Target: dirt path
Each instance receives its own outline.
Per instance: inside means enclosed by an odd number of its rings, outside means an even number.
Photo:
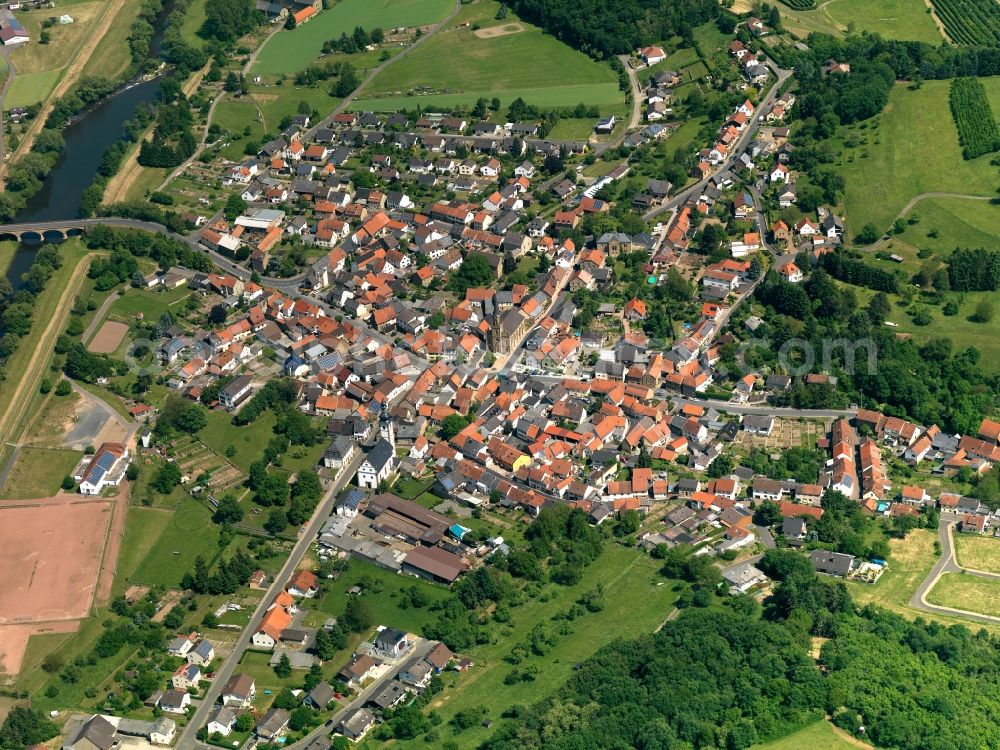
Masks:
[[[118,494],[113,503],[111,520],[108,526],[93,603],[97,607],[105,606],[110,599],[115,578],[119,553],[123,536],[128,504],[129,483],[124,480],[118,490]]]
[[[11,439],[16,428],[30,404],[31,396],[37,388],[45,369],[45,365],[53,350],[56,339],[64,329],[66,318],[86,277],[86,269],[97,253],[88,253],[78,263],[70,280],[45,328],[36,339],[22,342],[23,346],[34,345],[34,350],[30,359],[6,408],[0,416],[0,446]]]
[[[873,746],[860,740],[844,730],[830,722],[830,725],[835,735],[846,743],[865,750],[873,750]]]
[[[949,43],[954,43],[946,31],[942,21],[938,16],[930,0],[923,0],[933,21],[943,38]]]
[[[137,161],[139,150],[138,143],[129,154],[124,164],[115,174],[106,186],[102,203],[109,204],[125,201],[133,185],[142,173],[143,168]],[[147,139],[149,132],[143,134],[143,140]]]
[[[13,161],[27,153],[51,112],[53,101],[66,94],[78,80],[85,65],[107,33],[116,17],[121,13],[129,0],[110,0],[95,23],[93,28],[84,38],[84,42],[74,58],[65,68],[62,76],[53,90],[9,161]]]

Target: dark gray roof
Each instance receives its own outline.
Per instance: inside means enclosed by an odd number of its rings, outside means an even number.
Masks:
[[[393,456],[394,452],[393,446],[383,438],[378,441],[367,455],[366,459],[376,471],[380,471]]]

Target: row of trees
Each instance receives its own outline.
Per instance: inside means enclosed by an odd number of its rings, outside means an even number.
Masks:
[[[976,249],[956,249],[948,259],[948,274],[951,290],[958,292],[975,291],[996,291],[1000,286],[1000,252],[980,248]]]
[[[997,123],[983,85],[978,79],[966,77],[953,80],[951,85],[949,99],[951,111],[957,129],[964,159],[973,159],[1000,149],[1000,127]]]

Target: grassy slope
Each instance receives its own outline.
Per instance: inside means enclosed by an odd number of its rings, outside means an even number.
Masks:
[[[470,104],[481,96],[489,98],[496,96],[505,104],[520,96],[530,103],[546,106],[570,106],[582,101],[597,106],[619,105],[623,100],[612,71],[524,22],[522,32],[482,40],[469,28],[444,30],[401,62],[386,68],[363,93],[355,108],[393,108],[421,103],[427,107],[442,107],[461,103]],[[440,93],[427,96],[409,96],[414,88],[428,88]],[[374,94],[396,93],[391,99],[373,99]],[[503,23],[512,23],[515,19],[510,16]],[[484,20],[483,27],[489,27],[492,23]]]
[[[810,31],[837,35],[847,30],[848,24],[853,23],[855,32],[869,31],[887,38],[927,42],[933,44],[939,44],[944,40],[921,0],[831,0],[810,11],[795,11],[782,4],[778,4],[786,29],[804,38]]]
[[[447,675],[448,687],[431,705],[447,721],[459,710],[482,705],[487,706],[490,719],[496,720],[505,709],[514,704],[529,704],[551,695],[568,679],[575,664],[589,657],[603,646],[620,637],[634,637],[642,633],[650,633],[664,621],[672,608],[675,596],[669,583],[657,577],[655,561],[631,549],[613,546],[588,568],[581,583],[574,587],[546,586],[548,602],[536,597],[512,610],[512,628],[500,630],[495,643],[472,648],[466,653],[477,665],[463,675]],[[597,613],[589,613],[572,622],[570,634],[558,636],[558,642],[546,656],[530,656],[517,668],[503,661],[514,644],[524,641],[534,626],[540,623],[554,633],[558,632],[561,623],[552,621],[553,614],[564,612],[584,593],[592,589],[602,582],[606,592],[605,610]],[[491,734],[489,729],[476,727],[454,737],[461,748],[475,748]],[[503,680],[511,671],[530,665],[538,666],[539,672],[534,682],[506,685]],[[424,746],[420,740],[399,743],[399,747],[413,749]]]
[[[915,205],[909,215],[919,215],[919,223],[907,226],[906,232],[897,236],[903,241],[919,248],[945,254],[949,253],[957,247],[993,247],[1000,235],[1000,206],[983,201],[974,201],[952,198],[928,198]],[[936,231],[937,237],[928,236],[931,231]]]
[[[303,69],[319,57],[324,41],[339,37],[342,32],[350,33],[358,25],[368,30],[377,27],[386,29],[399,26],[410,27],[433,24],[447,16],[452,7],[452,0],[341,0],[292,31],[282,31],[272,38],[258,58],[252,71],[254,75],[275,75],[294,72]]]
[[[957,559],[960,565],[976,570],[996,573],[1000,573],[1000,541],[987,537],[956,533],[954,537],[955,541]]]
[[[880,115],[878,128],[850,129],[855,134],[867,139],[868,143],[845,151],[840,162],[847,184],[845,200],[850,231],[856,232],[869,221],[881,229],[887,228],[911,198],[926,192],[948,192],[962,194],[993,195],[997,187],[996,168],[990,165],[990,155],[969,161],[963,161],[948,103],[949,80],[926,81],[920,89],[912,90],[908,85],[897,85],[884,112]],[[1000,77],[981,79],[994,103],[1000,98]]]
[[[995,616],[1000,616],[1000,580],[991,579],[959,573],[945,573],[926,595],[926,600],[933,604]]]
[[[127,41],[131,26],[138,15],[139,3],[126,3],[121,13],[116,16],[104,38],[100,42],[83,69],[83,76],[94,76],[99,75],[113,78],[122,73],[131,61],[130,52]]]
[[[857,747],[871,747],[867,745],[856,741],[850,741],[839,735],[829,722],[821,720],[802,729],[780,740],[763,745],[754,746],[753,750],[850,750]]]

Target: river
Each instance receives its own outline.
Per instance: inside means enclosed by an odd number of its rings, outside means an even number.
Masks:
[[[124,122],[130,119],[140,103],[154,101],[159,91],[160,83],[158,79],[152,79],[122,90],[96,105],[64,130],[65,150],[60,159],[46,178],[41,189],[17,215],[13,221],[17,223],[74,218],[78,216],[83,191],[91,185],[106,148],[124,135]],[[158,57],[169,14],[173,8],[173,2],[167,1],[156,19],[148,57],[153,60]]]

